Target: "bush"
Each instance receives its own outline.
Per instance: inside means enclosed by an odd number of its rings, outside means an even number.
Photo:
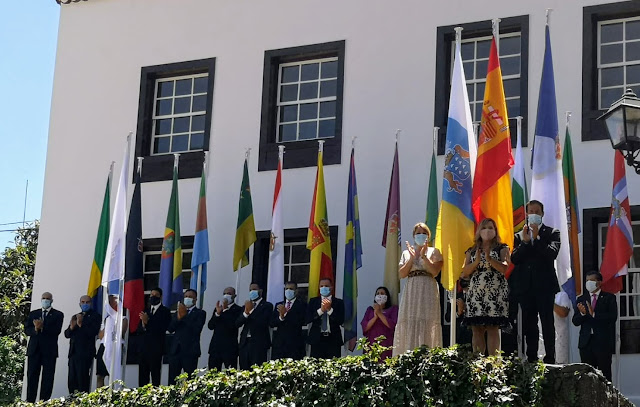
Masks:
[[[0,368],[0,405],[8,405],[15,402],[21,395],[21,385],[23,374],[23,369],[25,357],[25,347],[18,341],[9,337],[0,337]]]

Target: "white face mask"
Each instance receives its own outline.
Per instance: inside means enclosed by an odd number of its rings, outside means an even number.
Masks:
[[[586,282],[586,289],[591,293],[592,293],[598,289],[596,281],[588,280]]]
[[[382,305],[386,304],[387,300],[387,296],[385,295],[376,295],[375,298],[375,302],[380,305]]]

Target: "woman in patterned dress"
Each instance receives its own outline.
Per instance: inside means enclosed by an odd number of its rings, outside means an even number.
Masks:
[[[504,275],[507,270],[510,259],[508,246],[500,241],[494,219],[486,218],[480,222],[475,235],[475,244],[465,252],[466,258],[461,277],[466,278],[471,275],[466,301],[465,321],[467,325],[471,326],[473,334],[472,343],[474,351],[483,353],[487,348],[489,355],[497,355],[500,349],[500,328],[508,326],[508,285]],[[485,342],[485,332],[488,337]]]
[[[393,354],[395,356],[423,345],[433,348],[442,345],[442,335],[439,292],[435,278],[440,272],[444,260],[438,249],[427,246],[432,234],[425,223],[417,223],[413,229],[415,247],[406,242],[407,250],[403,251],[399,266],[399,275],[400,279],[408,277],[404,289],[401,294],[401,298],[393,345],[394,345]]]

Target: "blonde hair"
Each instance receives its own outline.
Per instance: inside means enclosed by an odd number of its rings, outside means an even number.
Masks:
[[[495,232],[495,235],[491,243],[491,247],[495,247],[502,243],[498,231],[497,225],[495,221],[491,218],[484,218],[479,224],[476,231],[474,239],[474,249],[480,248],[482,245],[482,240],[480,232],[489,223],[493,224]]]
[[[427,244],[431,239],[431,232],[429,228],[425,223],[421,222],[418,222],[413,228],[413,236],[415,237],[416,232],[418,229],[422,229],[426,230],[427,234]]]

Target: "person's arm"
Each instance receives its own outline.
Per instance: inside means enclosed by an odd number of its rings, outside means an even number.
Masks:
[[[513,251],[510,256],[511,262],[515,265],[521,264],[528,255],[532,247],[531,242],[525,242],[520,238],[520,234],[515,234],[514,239],[514,247]]]
[[[425,245],[424,253],[422,253],[422,259],[424,262],[425,267],[428,273],[432,275],[434,278],[437,277],[441,270],[443,263],[443,259],[440,253],[437,248],[434,248],[430,259],[426,254],[427,250],[427,246]]]
[[[507,245],[501,249],[500,254],[500,261],[495,260],[490,256],[486,256],[491,267],[492,267],[502,274],[505,274],[508,268],[509,249]]]
[[[343,325],[345,317],[344,308],[344,303],[342,300],[338,301],[334,298],[331,305],[332,308],[326,313],[329,315],[329,321],[335,324],[339,325]]]
[[[285,322],[280,320],[280,313],[278,309],[278,308],[277,304],[276,306],[271,314],[269,321],[269,324],[271,328],[275,328],[280,326]],[[279,304],[282,305],[284,304]]]
[[[566,307],[556,304],[554,304],[554,313],[563,318],[567,317],[569,315],[570,309]]]
[[[307,324],[311,323],[315,320],[320,318],[320,314],[318,314],[318,310],[320,307],[321,303],[322,302],[318,301],[318,305],[314,304],[316,303],[315,298],[311,299],[307,307],[306,318],[306,322]]]
[[[556,259],[560,248],[561,243],[560,238],[560,231],[554,228],[548,238],[538,235],[539,239],[534,239],[532,242],[533,251],[535,252],[537,256],[543,256],[547,261],[552,261]]]
[[[392,306],[390,311],[386,317],[387,321],[388,321],[389,325],[387,325],[390,330],[395,330],[396,324],[397,324],[398,314],[398,307],[396,306]]]
[[[594,313],[593,319],[598,323],[603,324],[612,323],[616,321],[618,312],[617,309],[617,303],[614,296],[607,296],[606,301],[607,299],[607,307],[603,309],[599,308],[597,313]]]
[[[574,314],[572,318],[572,323],[576,326],[581,326],[583,322],[584,323],[586,319],[591,318],[591,316],[586,309],[586,307],[584,304],[585,300],[583,297],[579,297],[577,301],[576,305],[574,309]],[[585,309],[585,313],[583,314],[580,309],[580,305],[582,305]]]
[[[361,322],[363,333],[367,333],[372,327],[377,319],[377,316],[374,311],[372,307],[370,307],[372,306],[368,307],[363,318]]]
[[[411,270],[413,263],[414,258],[411,253],[413,252],[413,248],[409,244],[408,242],[405,242],[407,246],[407,250],[402,252],[399,267],[399,271],[398,271],[400,279],[406,278],[409,274]]]
[[[48,329],[48,333],[46,334],[56,337],[58,337],[62,330],[64,315],[62,312],[58,312],[58,314],[56,318],[55,323],[51,325]]]
[[[256,327],[265,328],[269,327],[270,318],[273,311],[273,306],[270,302],[265,302],[260,308],[258,313],[254,311],[249,316],[249,318],[252,318]],[[258,314],[255,317],[254,314]]]
[[[24,323],[24,327],[26,335],[29,336],[33,336],[38,334],[38,333],[35,328],[33,321],[33,317],[31,313],[30,313],[27,319]]]
[[[465,262],[461,273],[461,277],[466,277],[472,274],[477,268],[480,262],[480,253],[478,249],[476,252],[476,257],[474,261],[471,261],[471,249],[465,253]]]

